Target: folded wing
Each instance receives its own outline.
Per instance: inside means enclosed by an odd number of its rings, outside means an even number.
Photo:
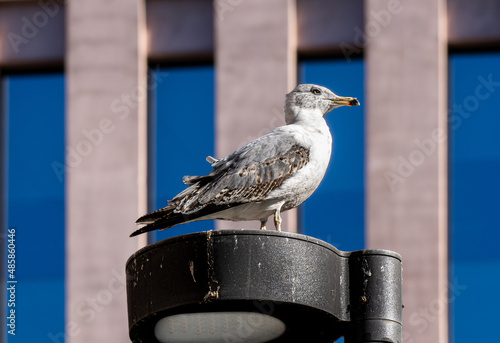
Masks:
[[[131,236],[157,229],[165,229],[181,223],[195,220],[204,216],[246,203],[264,200],[271,192],[279,187],[285,180],[293,175],[307,164],[309,160],[309,149],[299,145],[292,138],[284,139],[282,135],[278,144],[273,144],[278,137],[272,132],[250,143],[223,159],[213,161],[213,171],[205,176],[187,176],[182,180],[190,186],[168,202],[168,206],[139,218],[136,223],[148,225],[134,232]]]

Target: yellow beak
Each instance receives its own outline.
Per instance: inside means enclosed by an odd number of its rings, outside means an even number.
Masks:
[[[339,106],[359,106],[360,104],[360,103],[356,98],[350,97],[338,97],[330,100],[335,104]]]

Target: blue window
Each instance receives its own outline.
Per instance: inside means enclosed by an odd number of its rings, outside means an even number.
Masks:
[[[212,66],[162,68],[152,71],[156,86],[152,93],[150,116],[150,170],[152,171],[150,189],[152,195],[150,201],[151,206],[150,210],[155,210],[166,206],[168,201],[187,187],[182,182],[182,177],[186,175],[204,175],[212,170],[210,164],[205,161],[206,156],[214,154],[214,70]],[[151,234],[157,240],[188,233],[210,230],[214,229],[214,221],[201,221],[186,224],[163,231],[156,231]]]
[[[8,342],[49,342],[51,335],[65,331],[65,298],[64,275],[65,262],[64,201],[64,180],[54,172],[51,164],[55,161],[64,162],[64,76],[60,74],[44,74],[42,75],[14,75],[5,77],[3,81],[4,115],[7,129],[2,132],[6,146],[5,150],[7,186],[6,194],[7,204],[7,222],[5,226],[9,229],[15,229],[15,278],[10,280],[18,281],[15,285],[15,307],[7,307],[8,316],[11,309],[15,310],[15,336],[8,334]]]
[[[303,233],[323,240],[344,251],[364,249],[364,119],[363,115],[364,97],[364,65],[362,60],[353,60],[349,62],[342,60],[330,61],[305,61],[300,64],[300,79],[302,83],[315,83],[326,87],[339,95],[356,97],[361,103],[361,107],[339,108],[325,116],[333,137],[333,142],[332,158],[324,179],[314,194],[301,206],[300,213],[301,217],[300,224]]]
[[[449,115],[450,149],[450,164],[451,246],[450,285],[451,341],[457,343],[474,341],[481,342],[492,342],[498,339],[495,331],[500,305],[500,298],[495,295],[495,289],[500,283],[500,251],[497,246],[500,239],[500,218],[498,212],[500,208],[500,136],[498,132],[500,125],[500,52],[489,54],[455,54],[450,57],[450,111]]]

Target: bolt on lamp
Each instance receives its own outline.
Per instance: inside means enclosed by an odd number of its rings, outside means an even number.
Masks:
[[[312,342],[333,342],[343,335],[346,343],[371,342],[402,342],[401,258],[399,254],[385,250],[367,250],[344,252],[320,240],[300,234],[258,230],[221,230],[182,235],[151,244],[132,255],[126,264],[128,309],[131,342],[190,343],[242,342],[246,343],[307,341]]]

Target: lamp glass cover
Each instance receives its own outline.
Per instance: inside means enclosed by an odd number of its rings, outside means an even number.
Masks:
[[[155,326],[155,335],[159,342],[164,343],[199,343],[234,342],[257,343],[267,342],[280,336],[285,332],[286,326],[282,321],[274,317],[260,313],[248,312],[207,312],[205,313],[190,313],[173,315],[160,319]]]

